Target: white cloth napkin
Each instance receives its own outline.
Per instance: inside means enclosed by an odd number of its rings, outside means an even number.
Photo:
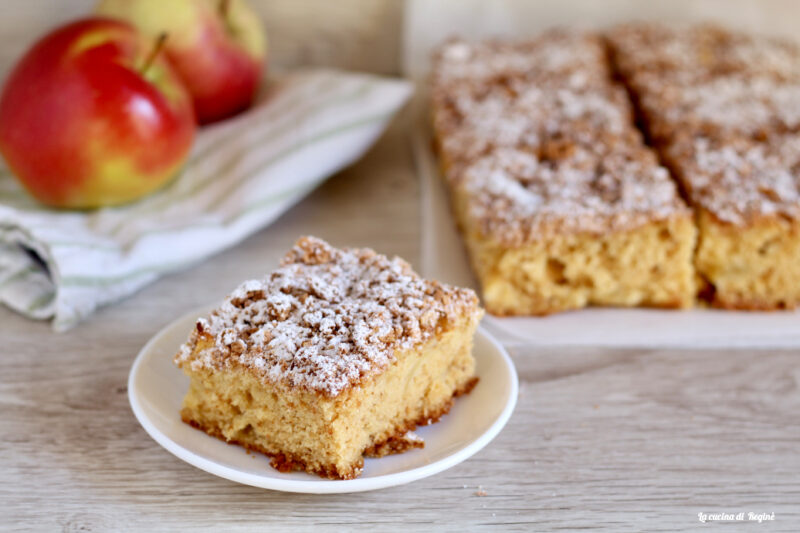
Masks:
[[[67,330],[103,305],[119,300],[168,272],[181,269],[233,245],[269,223],[332,174],[362,156],[411,94],[411,85],[404,81],[326,70],[315,70],[290,75],[274,82],[258,105],[243,115],[200,130],[188,164],[178,178],[158,192],[134,204],[85,212],[50,210],[33,201],[4,167],[0,171],[0,302],[31,318],[52,319],[55,330]]]

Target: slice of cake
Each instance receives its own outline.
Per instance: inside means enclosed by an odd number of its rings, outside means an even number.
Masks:
[[[800,48],[794,43],[770,38],[754,37],[708,25],[675,29],[651,24],[635,24],[618,27],[609,34],[615,65],[634,97],[647,132],[696,210],[699,233],[695,265],[703,282],[702,293],[717,307],[744,309],[769,309],[794,308],[800,301]]]
[[[335,249],[320,239],[301,237],[276,270],[262,280],[244,282],[210,316],[200,319],[174,361],[192,380],[181,411],[182,420],[212,435],[271,456],[273,466],[283,471],[300,469],[331,478],[350,479],[361,474],[364,455],[380,456],[420,445],[420,441],[406,435],[417,426],[434,422],[449,410],[456,395],[469,392],[477,381],[472,350],[473,336],[482,313],[473,291],[421,279],[404,260],[382,256],[368,249]]]
[[[443,174],[450,191],[453,208],[481,287],[486,309],[497,315],[540,315],[592,305],[680,307],[692,306],[695,290],[691,260],[696,235],[691,212],[679,196],[676,186],[637,131],[624,88],[614,83],[602,40],[594,33],[555,31],[530,41],[469,43],[452,40],[435,53],[432,92],[433,128]]]
[[[695,232],[691,214],[677,197],[674,184],[649,152],[615,147],[612,154],[601,154],[602,143],[586,146],[568,140],[560,144],[563,155],[543,157],[540,153],[516,149],[497,150],[465,168],[462,182],[453,188],[454,207],[475,270],[480,280],[487,309],[497,315],[544,314],[591,305],[675,307],[691,307],[695,290],[691,263]]]
[[[668,157],[692,202],[697,208],[697,223],[700,236],[695,257],[696,270],[708,283],[705,296],[717,307],[733,309],[777,309],[794,308],[800,301],[800,135],[770,136],[768,143],[742,139],[714,140],[701,136],[671,145],[668,150]]]

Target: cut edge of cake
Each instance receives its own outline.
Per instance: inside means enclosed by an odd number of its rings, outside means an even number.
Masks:
[[[695,260],[698,273],[706,284],[703,296],[715,307],[723,309],[768,311],[773,310],[796,309],[800,303],[800,236],[800,221],[778,215],[758,218],[743,226],[722,221],[706,209],[700,209],[698,215],[699,239]]]
[[[475,226],[475,221],[458,208],[459,200],[453,199],[453,211],[465,243],[473,270],[481,285],[484,307],[494,316],[545,315],[592,306],[634,306],[676,309],[693,307],[696,290],[695,274],[691,264],[697,233],[691,214],[682,213],[629,228],[602,233],[584,232],[550,235],[538,240],[512,247],[495,241]]]

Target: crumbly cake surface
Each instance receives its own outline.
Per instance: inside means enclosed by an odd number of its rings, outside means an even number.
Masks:
[[[263,279],[247,281],[238,288],[207,318],[200,319],[188,342],[183,345],[175,360],[179,365],[216,370],[238,367],[246,370],[262,381],[290,388],[296,387],[333,397],[369,376],[380,373],[392,363],[396,352],[410,349],[431,338],[447,324],[480,313],[475,294],[470,290],[457,288],[420,278],[404,260],[397,258],[390,259],[367,249],[337,249],[318,239],[306,237],[301,239],[282,261],[281,267]],[[205,348],[197,350],[199,339],[211,340]]]
[[[549,31],[536,38],[520,41],[489,40],[473,43],[458,39],[452,39],[435,52],[434,60],[436,66],[433,72],[434,84],[439,86],[463,82],[476,83],[501,81],[516,78],[521,78],[541,84],[549,80],[555,81],[559,87],[585,87],[598,82],[603,85],[605,52],[602,42],[598,35],[578,30],[558,29]]]
[[[712,24],[672,26],[656,23],[640,23],[621,24],[605,34],[616,48],[615,61],[623,73],[638,74],[654,72],[663,78],[679,78],[693,82],[732,74],[741,73],[751,78],[766,77],[778,80],[800,80],[800,65],[797,61],[800,49],[797,43],[779,38],[749,35],[741,32],[733,32]]]
[[[635,126],[633,110],[625,89],[614,81],[603,41],[596,33],[577,31],[552,31],[530,41],[466,43],[458,40],[447,43],[435,54],[432,90],[432,118],[438,154],[453,206],[489,311],[498,314],[544,314],[591,305],[644,305],[682,308],[691,304],[694,287],[690,258],[695,236],[690,211],[679,195],[677,187]]]
[[[710,26],[683,28],[668,28],[653,24],[620,26],[609,34],[615,65],[634,97],[647,132],[681,185],[697,214],[699,238],[694,260],[698,273],[706,282],[703,293],[718,307],[752,309],[792,308],[800,301],[800,269],[797,265],[800,248],[800,49],[795,43],[769,38],[755,37]]]
[[[753,78],[740,75],[715,78],[702,82],[674,85],[674,80],[664,81],[654,74],[637,79],[643,107],[647,116],[653,119],[657,140],[677,136],[688,131],[694,131],[715,135],[738,135],[754,137],[762,137],[771,133],[796,132],[800,126],[800,84],[780,82],[767,78]]]
[[[446,179],[464,198],[466,215],[476,220],[488,238],[513,246],[564,233],[601,233],[632,228],[674,216],[688,216],[688,211],[667,172],[644,144],[633,123],[631,108],[624,90],[613,82],[602,42],[596,34],[578,31],[553,31],[535,40],[511,43],[494,41],[474,44],[453,40],[436,53],[432,94],[433,122]]]
[[[778,214],[796,217],[800,182],[797,133],[800,129],[800,48],[793,42],[747,35],[712,26],[669,28],[653,24],[621,26],[609,33],[617,67],[637,98],[650,133],[678,174],[693,201],[725,222],[741,224],[758,217]]]
[[[468,216],[478,221],[484,233],[505,244],[515,246],[569,233],[589,233],[597,235],[634,228],[656,220],[663,220],[675,215],[687,216],[689,211],[677,195],[676,188],[665,169],[657,164],[652,153],[630,148],[622,144],[605,153],[596,146],[568,144],[569,156],[545,160],[530,151],[510,148],[497,150],[475,161],[464,170],[462,186],[468,197]]]
[[[800,221],[800,136],[791,134],[771,137],[769,143],[757,142],[744,138],[735,138],[724,141],[701,137],[696,137],[685,143],[677,143],[668,149],[668,157],[676,162],[681,178],[693,203],[714,214],[720,221],[741,226],[749,224],[763,217],[780,216]]]
[[[541,146],[553,138],[588,143],[595,132],[603,131],[605,135],[623,138],[633,143],[639,142],[638,133],[630,130],[632,116],[624,90],[618,87],[604,87],[592,92],[583,92],[566,89],[552,90],[517,79],[500,84],[485,86],[477,86],[467,83],[438,88],[438,102],[434,109],[434,125],[436,130],[442,133],[440,149],[453,161],[468,160],[499,147]],[[457,180],[459,172],[450,172],[449,177]]]
[[[569,135],[585,139],[600,128],[624,136],[631,117],[624,91],[608,84],[602,42],[593,34],[574,31],[551,31],[536,39],[520,42],[491,41],[468,43],[462,40],[451,40],[440,48],[435,54],[431,96],[434,128],[440,145],[438,150],[449,167],[486,153],[499,146],[537,146],[551,139]],[[459,173],[458,168],[450,168],[446,174],[455,180]]]
[[[677,28],[669,28],[655,24],[640,24],[617,27],[609,33],[615,65],[636,98],[650,135],[657,144],[670,144],[680,138],[700,134],[717,138],[740,136],[761,140],[773,134],[797,133],[800,129],[800,48],[794,43],[772,38],[751,36],[708,25]]]

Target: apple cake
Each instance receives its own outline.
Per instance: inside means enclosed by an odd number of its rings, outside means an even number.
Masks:
[[[703,294],[717,307],[743,309],[769,309],[794,308],[800,300],[800,84],[800,49],[796,44],[772,38],[754,37],[713,26],[670,28],[654,24],[636,24],[617,27],[608,34],[615,67],[632,94],[648,136],[675,177],[695,211],[699,234],[694,263],[703,285]]]
[[[208,316],[199,320],[174,361],[191,378],[181,413],[183,421],[221,439],[271,456],[273,466],[281,471],[302,470],[328,478],[351,479],[361,474],[364,456],[379,456],[422,445],[410,433],[416,426],[431,423],[449,411],[456,395],[469,392],[477,381],[472,353],[473,336],[482,314],[475,292],[422,279],[400,258],[391,259],[367,249],[337,249],[313,237],[300,238],[278,268],[263,279],[245,282]]]
[[[558,30],[528,41],[447,42],[435,53],[431,95],[435,145],[455,216],[481,287],[486,310],[499,315],[540,315],[591,305],[685,307],[692,305],[696,290],[691,258],[697,237],[691,211],[680,197],[675,183],[635,127],[633,111],[624,88],[614,82],[603,40],[594,33]]]

